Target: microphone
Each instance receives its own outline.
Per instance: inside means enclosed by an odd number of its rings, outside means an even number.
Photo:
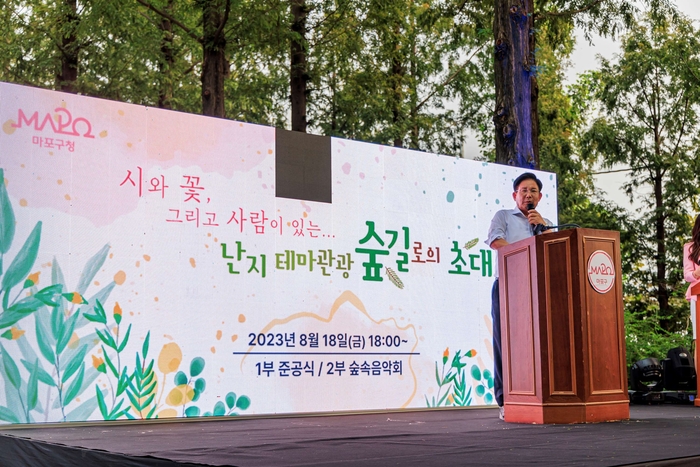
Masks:
[[[547,226],[543,224],[537,224],[532,226],[533,234],[537,235],[546,230],[547,230]],[[529,203],[527,206],[528,211],[535,209],[535,207],[533,203]]]

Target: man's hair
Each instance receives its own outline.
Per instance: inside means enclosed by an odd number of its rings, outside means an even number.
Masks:
[[[537,177],[534,173],[529,172],[525,172],[520,175],[514,180],[513,184],[513,188],[514,192],[518,190],[519,185],[525,180],[531,179],[535,181],[540,191],[542,190],[542,183]]]

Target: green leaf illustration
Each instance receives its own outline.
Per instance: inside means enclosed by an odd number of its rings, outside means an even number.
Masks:
[[[60,327],[56,345],[56,354],[61,354],[67,345],[71,338],[74,331],[76,322],[79,316],[79,312],[75,312],[71,317],[66,320],[64,324]]]
[[[19,421],[12,411],[10,411],[7,407],[1,406],[0,407],[0,420],[6,421],[10,423],[16,423],[14,424],[20,423]]]
[[[200,412],[200,409],[196,406],[189,406],[185,411],[185,416],[188,417],[195,417],[199,416]]]
[[[84,345],[71,359],[66,366],[61,377],[61,381],[64,385],[72,375],[79,369],[85,358],[87,351],[87,345]]]
[[[119,346],[117,350],[117,352],[122,352],[126,346],[129,338],[132,325],[130,323],[127,330],[127,331],[122,342]]]
[[[52,284],[61,285],[65,288],[65,280],[61,269],[57,259],[54,256],[52,263],[52,269],[51,278]]]
[[[37,359],[37,365],[35,371],[34,365],[23,359],[22,358],[21,362],[24,367],[30,372],[36,371],[37,375],[38,381],[53,387],[56,387],[56,384],[50,374],[45,370],[41,366]]]
[[[474,379],[478,381],[482,380],[481,379],[481,371],[477,365],[473,365],[471,368],[471,374],[473,378]]]
[[[59,335],[61,330],[63,326],[64,318],[64,311],[62,306],[59,306],[52,309],[51,316],[51,326],[52,334],[55,340],[58,340]]]
[[[99,300],[96,300],[96,303],[93,309],[95,313],[93,314],[84,314],[84,317],[88,320],[92,322],[97,322],[106,325],[107,321],[106,314],[102,305]]]
[[[182,371],[178,371],[175,376],[174,381],[175,385],[179,386],[180,385],[187,384],[188,382],[188,378],[186,374]]]
[[[206,382],[204,378],[198,378],[195,382],[195,383],[194,387],[195,391],[200,393],[205,391],[206,387]]]
[[[19,389],[21,385],[21,379],[18,368],[15,363],[6,351],[1,345],[0,350],[2,353],[2,358],[5,371],[10,382],[15,388]]]
[[[0,258],[8,251],[13,241],[15,230],[15,217],[5,184],[4,175],[4,170],[0,167]],[[2,274],[2,268],[0,263],[0,274]]]
[[[82,295],[86,292],[89,286],[97,273],[102,266],[109,252],[110,246],[107,244],[91,258],[88,261],[84,267],[76,291]]]
[[[213,411],[213,415],[216,416],[222,416],[226,415],[226,408],[223,402],[221,401],[217,401],[214,407]]]
[[[250,407],[251,403],[251,401],[249,397],[244,395],[239,397],[236,403],[236,407],[241,410],[246,410]]]
[[[36,360],[27,385],[27,410],[33,410],[37,406],[38,402],[38,382],[39,364],[38,360]]]
[[[142,354],[144,355],[144,359],[148,353],[150,336],[150,331],[149,331],[144,341],[142,348]]]
[[[107,331],[101,331],[97,329],[96,328],[96,333],[99,338],[103,342],[112,349],[117,350],[117,345],[110,333]]]
[[[492,404],[493,402],[493,397],[491,393],[487,393],[484,399],[487,404]]]
[[[106,403],[105,404],[104,396],[98,385],[95,385],[96,395],[100,412],[104,420],[109,420],[109,412]]]
[[[55,284],[44,288],[35,293],[34,297],[39,300],[44,304],[48,306],[57,306],[60,304],[57,297],[62,293],[63,286],[60,284]]]
[[[105,362],[107,366],[110,370],[114,377],[119,377],[119,373],[108,354],[103,344],[102,346],[101,346],[104,357]]]
[[[82,364],[78,373],[69,386],[67,391],[63,400],[63,405],[68,406],[79,393],[82,385],[85,372],[85,366],[86,365]]]
[[[203,370],[205,366],[205,362],[203,358],[199,357],[195,357],[192,361],[190,365],[190,373],[191,377],[195,377],[199,375]]]
[[[91,397],[66,415],[66,421],[83,421],[87,420],[94,412],[97,408],[98,403],[96,397]]]
[[[386,267],[385,272],[388,278],[394,285],[400,289],[404,289],[404,285],[397,274],[393,269]]]
[[[475,391],[477,395],[477,396],[482,397],[486,393],[485,388],[482,384],[478,384],[480,385],[477,385]]]
[[[468,250],[472,248],[478,244],[479,240],[479,238],[475,238],[465,243],[464,247],[467,251]]]
[[[47,361],[53,365],[55,364],[55,356],[51,347],[51,343],[48,338],[45,332],[44,327],[42,320],[36,318],[36,336],[39,349],[41,353]]]
[[[233,409],[235,406],[236,399],[236,395],[234,392],[230,392],[226,395],[225,399],[228,409]]]
[[[39,220],[22,247],[8,268],[3,277],[2,286],[2,290],[8,290],[23,281],[29,273],[36,259],[39,247],[42,223]]]

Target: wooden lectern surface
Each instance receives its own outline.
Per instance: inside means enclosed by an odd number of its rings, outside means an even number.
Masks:
[[[505,413],[507,421],[533,423],[573,423],[629,419],[619,241],[619,233],[592,229],[574,229],[531,237],[500,249],[499,258]]]

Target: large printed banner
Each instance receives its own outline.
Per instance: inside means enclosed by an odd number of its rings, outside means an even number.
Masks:
[[[271,128],[0,83],[0,282],[0,421],[18,423],[346,411],[493,404],[490,298],[497,258],[484,242],[494,212],[513,207],[512,182],[519,169],[340,139],[331,140],[332,204],[275,197],[275,130]],[[556,179],[551,173],[538,173],[545,184],[540,212],[556,220]]]

